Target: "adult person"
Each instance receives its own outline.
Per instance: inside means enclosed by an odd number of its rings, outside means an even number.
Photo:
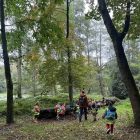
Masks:
[[[87,97],[84,91],[83,90],[80,94],[79,101],[78,102],[80,110],[79,121],[80,122],[82,121],[82,117],[84,113],[85,119],[86,121],[87,119],[87,113],[88,101]]]

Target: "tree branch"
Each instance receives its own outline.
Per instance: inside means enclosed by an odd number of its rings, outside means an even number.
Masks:
[[[108,11],[107,8],[105,0],[98,0],[99,8],[99,10],[101,14],[104,21],[104,23],[106,26],[108,32],[110,36],[114,41],[117,35],[118,37],[118,33],[113,23]]]
[[[130,0],[128,0],[127,4],[127,8],[125,20],[124,27],[122,33],[120,33],[122,39],[124,39],[124,38],[126,35],[129,29],[130,23]]]

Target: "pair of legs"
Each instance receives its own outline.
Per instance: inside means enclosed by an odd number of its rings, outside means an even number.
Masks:
[[[80,114],[80,110],[79,112],[75,112],[75,119],[79,119]]]
[[[111,134],[113,134],[114,130],[114,124],[106,124],[107,132],[108,135],[111,131]]]
[[[97,112],[94,108],[93,110],[92,108],[91,113],[93,117],[93,121],[96,121],[97,119]]]
[[[97,116],[96,118],[97,114],[92,114],[93,116],[93,121],[97,121]]]
[[[63,120],[65,115],[66,114],[57,113],[57,117],[56,115],[57,120]]]
[[[79,122],[81,122],[82,118],[83,113],[85,117],[85,120],[87,120],[87,108],[85,107],[80,107],[80,113],[79,118]]]

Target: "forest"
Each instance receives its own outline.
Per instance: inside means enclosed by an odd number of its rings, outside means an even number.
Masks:
[[[140,134],[140,75],[140,1],[138,0],[47,0],[0,0],[0,23],[1,27],[0,69],[0,140],[91,140],[95,139],[99,140],[140,140]],[[106,119],[103,119],[103,114],[110,104],[112,101],[117,111],[117,117],[114,126],[114,133],[109,135],[106,132]],[[97,103],[97,112],[95,121],[93,121],[93,113],[88,110],[87,115],[87,121],[83,119],[86,112],[81,113],[80,100],[81,94],[84,90],[89,105],[92,101]],[[55,107],[58,103],[62,104],[66,104],[66,110],[63,120],[58,120]],[[39,114],[44,111],[51,116],[40,119],[34,122],[34,114],[33,110],[38,103],[40,108]],[[80,109],[79,115],[84,115],[80,123],[78,119],[74,117],[74,108],[78,105]]]

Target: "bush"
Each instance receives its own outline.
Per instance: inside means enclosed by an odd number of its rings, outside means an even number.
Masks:
[[[62,103],[66,102],[64,103],[68,103],[68,98],[67,94],[60,94],[62,95],[54,96],[38,96],[34,98],[32,97],[24,99],[16,99],[14,105],[14,111],[16,115],[30,114],[28,115],[32,114],[32,110],[34,105],[35,105],[36,102],[39,102],[42,109],[49,108],[51,108],[55,106],[58,102]]]
[[[126,88],[123,82],[122,82],[120,74],[118,70],[113,73],[112,86],[112,93],[111,94],[116,97],[120,99],[126,99],[128,97],[128,93]]]

